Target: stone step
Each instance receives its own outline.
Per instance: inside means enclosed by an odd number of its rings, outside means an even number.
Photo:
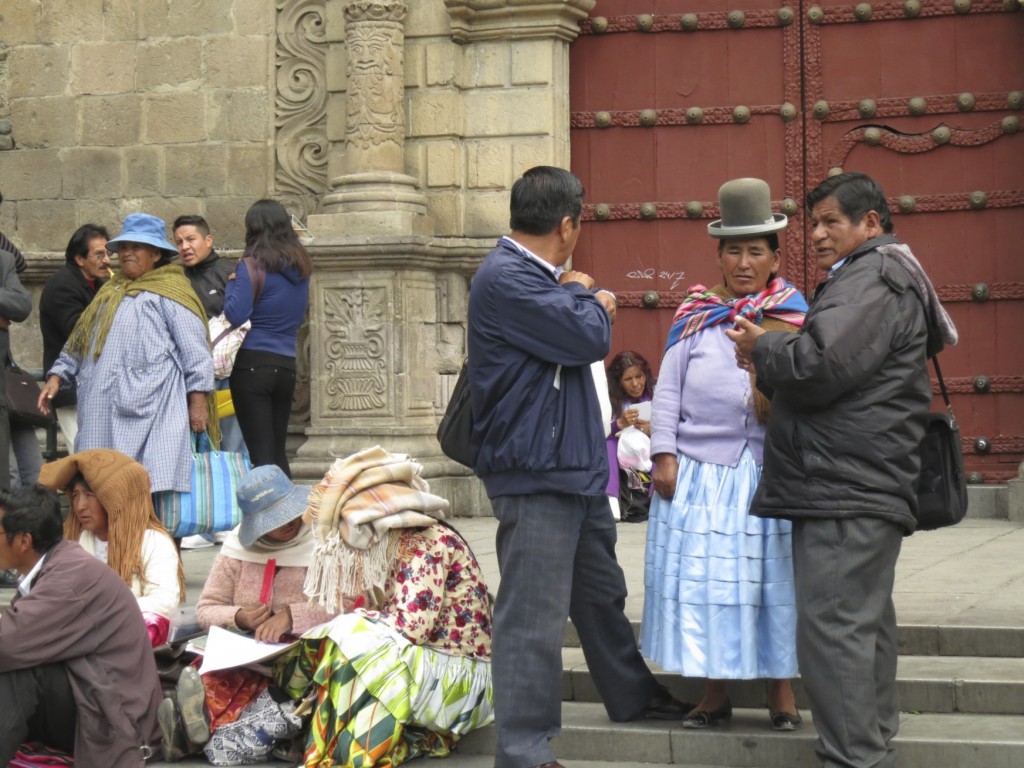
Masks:
[[[1024,657],[1024,626],[991,626],[899,624],[898,629],[899,652],[901,656],[960,656],[1017,658]],[[563,647],[579,647],[579,637],[572,623],[568,622],[563,641]],[[640,620],[631,620],[634,634],[639,639]]]
[[[605,713],[579,648],[564,648],[563,653],[563,730],[554,747],[566,768],[641,768],[655,764],[672,764],[694,768],[725,766],[748,768],[797,768],[818,766],[813,753],[815,734],[802,685],[795,683],[806,726],[796,733],[774,733],[768,728],[764,682],[740,680],[730,685],[730,696],[737,710],[731,723],[702,732],[688,731],[675,722],[611,723]],[[1024,659],[910,656],[900,658],[898,681],[901,706],[901,732],[898,742],[901,768],[975,768],[1020,768],[1024,761]],[[492,768],[494,735],[493,726],[465,737],[457,754],[443,764],[449,768]],[[682,699],[698,700],[702,682],[655,670],[656,677]],[[202,757],[177,763],[184,768],[208,765]]]
[[[560,761],[602,761],[612,764],[639,763],[688,766],[712,766],[736,768],[817,768],[821,765],[814,752],[816,737],[809,713],[805,713],[805,726],[794,733],[771,732],[764,710],[737,709],[730,723],[703,731],[683,729],[679,723],[650,721],[631,723],[611,723],[601,705],[592,703],[567,703],[563,705],[562,733],[552,742]],[[901,731],[895,742],[900,768],[1017,768],[1024,765],[1024,723],[1019,716],[952,714],[906,714],[901,715]],[[490,726],[468,735],[460,744],[460,754],[493,755],[495,730]]]
[[[675,723],[614,724],[608,721],[579,648],[563,648],[563,732],[555,747],[566,768],[643,768],[652,764],[673,764],[694,768],[721,766],[760,768],[818,766],[813,757],[814,730],[810,724],[795,734],[768,731],[765,684],[758,681],[740,681],[730,684],[730,697],[737,711],[731,724],[704,732],[687,731]],[[901,708],[900,765],[904,768],[999,766],[1021,768],[1024,758],[1024,659],[926,656],[912,656],[900,658],[898,681]],[[493,727],[466,737],[457,753],[443,764],[449,768],[490,768],[493,764]],[[656,677],[682,699],[698,701],[703,682],[655,670]],[[806,722],[812,721],[802,686],[796,681],[797,696]],[[622,742],[635,745],[636,749],[595,748],[592,739],[609,744]],[[185,768],[208,765],[201,756],[176,764]],[[654,745],[648,744],[652,732]]]
[[[493,768],[494,759],[492,754],[473,754],[463,753],[460,749],[442,762],[430,762],[431,768]],[[560,759],[565,768],[652,768],[652,763],[614,761]],[[195,757],[170,764],[162,761],[151,761],[146,765],[173,765],[179,768],[209,768],[209,763],[201,757]],[[291,766],[291,763],[273,761],[260,764],[273,767]],[[686,768],[718,768],[711,765],[686,764]],[[423,763],[411,763],[410,766],[419,766]]]
[[[900,708],[908,712],[1024,715],[1024,659],[926,656],[909,656],[899,658],[897,681]],[[562,697],[564,701],[601,702],[580,648],[564,648],[563,653]],[[764,681],[734,681],[729,684],[730,698],[735,706],[762,709],[767,707],[766,685]],[[661,671],[653,665],[649,665],[658,680],[669,688],[680,700],[695,702],[700,700],[704,681]],[[810,705],[799,679],[793,682],[799,706],[805,710]]]

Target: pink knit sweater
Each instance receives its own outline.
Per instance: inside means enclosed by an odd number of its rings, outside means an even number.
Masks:
[[[215,559],[197,605],[197,619],[204,629],[214,626],[235,630],[241,629],[235,624],[235,615],[241,608],[252,608],[258,606],[264,571],[264,565],[245,562],[221,554]],[[298,635],[317,625],[334,617],[317,605],[310,605],[302,591],[307,569],[303,567],[280,567],[275,577],[271,599],[271,610],[275,614],[289,606],[292,618],[292,633]]]

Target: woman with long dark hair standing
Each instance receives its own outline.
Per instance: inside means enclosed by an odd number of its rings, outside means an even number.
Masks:
[[[296,379],[297,334],[305,316],[313,261],[292,229],[291,216],[280,202],[264,199],[256,202],[247,211],[244,255],[226,289],[224,314],[233,326],[251,320],[251,326],[237,354],[229,382],[236,414],[253,466],[276,464],[290,477],[290,470],[286,454],[287,429]]]

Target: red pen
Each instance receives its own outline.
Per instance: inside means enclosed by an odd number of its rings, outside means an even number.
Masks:
[[[268,604],[271,598],[273,583],[276,572],[276,559],[272,558],[266,562],[260,594],[260,602],[263,604]]]

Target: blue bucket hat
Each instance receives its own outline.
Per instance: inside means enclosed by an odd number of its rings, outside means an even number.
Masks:
[[[167,252],[173,255],[177,255],[177,248],[166,239],[166,223],[160,218],[146,213],[135,213],[126,217],[121,234],[107,242],[107,249],[112,252],[118,252],[119,242],[136,242],[146,244]]]
[[[253,468],[241,480],[236,489],[236,497],[243,517],[237,534],[243,547],[250,547],[259,539],[268,533],[302,516],[306,509],[311,488],[295,485],[277,465],[264,465]]]

